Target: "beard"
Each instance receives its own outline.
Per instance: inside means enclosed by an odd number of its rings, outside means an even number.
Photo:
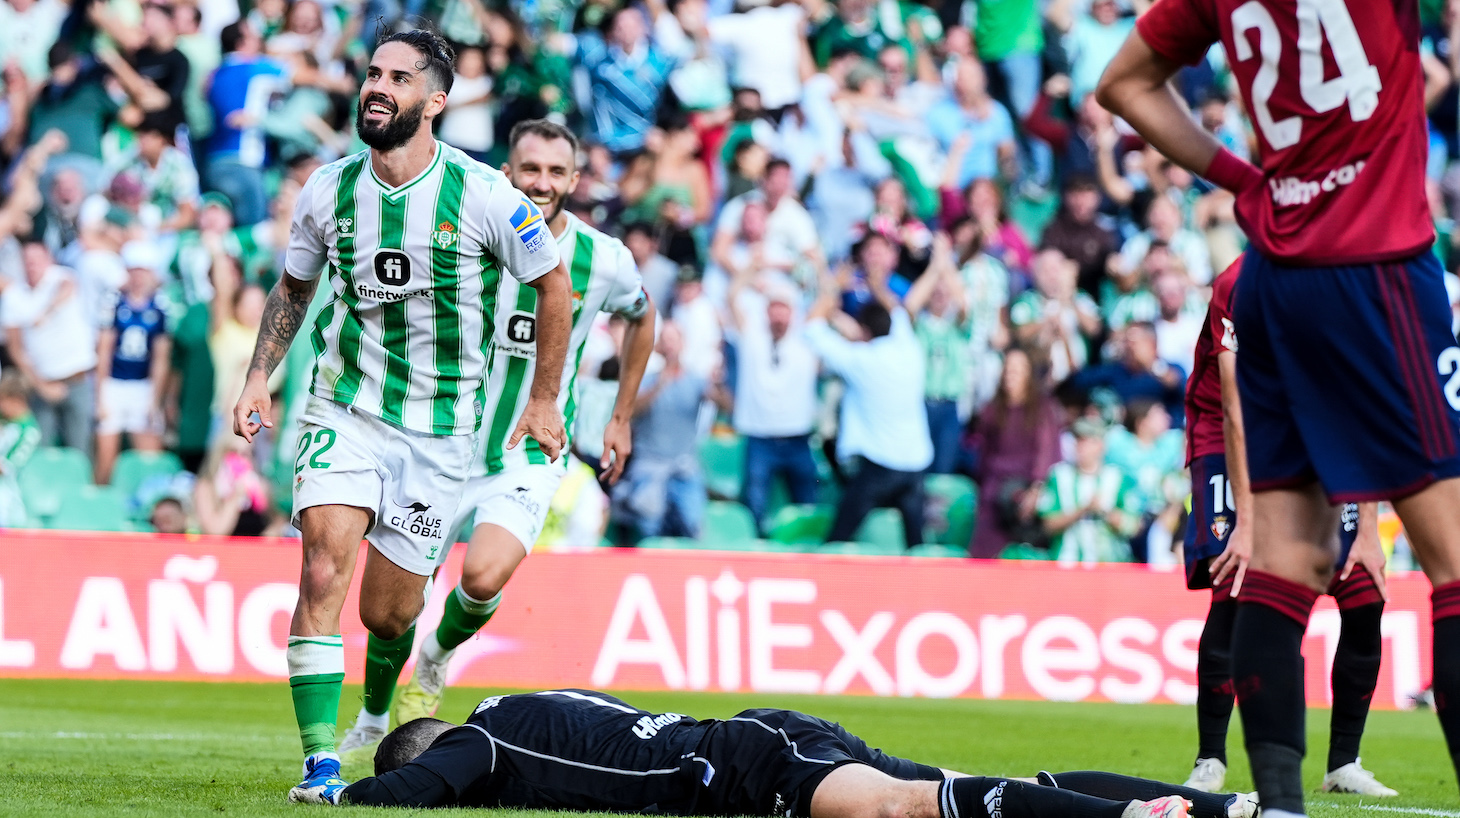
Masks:
[[[365,107],[372,102],[389,103],[381,99],[368,99],[357,105],[356,129],[359,136],[366,145],[379,151],[389,151],[404,145],[419,132],[422,123],[425,100],[403,111],[397,110],[394,115],[383,124],[378,126],[367,124],[364,118]]]

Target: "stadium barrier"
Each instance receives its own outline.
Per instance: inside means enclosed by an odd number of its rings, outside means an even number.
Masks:
[[[619,689],[658,689],[1192,703],[1197,644],[1209,595],[1185,591],[1179,574],[1126,565],[1065,569],[1049,563],[1003,563],[962,560],[601,549],[580,553],[536,553],[519,569],[491,626],[461,648],[452,668],[452,683],[523,688],[571,686]],[[299,543],[291,540],[213,539],[145,535],[6,532],[0,535],[0,676],[268,680],[286,677],[285,636],[297,595]],[[1375,707],[1400,707],[1429,679],[1429,584],[1418,574],[1390,576],[1391,600],[1384,616],[1385,653]],[[1315,613],[1305,646],[1309,701],[1324,706],[1340,620],[1329,599]],[[356,609],[359,570],[343,622],[350,679],[360,680],[366,635]],[[431,631],[462,562],[459,545],[436,584],[417,638]]]

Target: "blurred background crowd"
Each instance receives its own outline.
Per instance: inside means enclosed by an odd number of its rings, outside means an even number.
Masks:
[[[294,417],[310,379],[313,352],[302,339],[275,378],[280,424],[250,449],[228,429],[268,289],[279,276],[296,192],[317,166],[362,148],[352,129],[358,82],[378,32],[428,21],[458,47],[457,74],[437,136],[495,167],[514,123],[544,116],[567,124],[586,140],[572,212],[626,242],[665,321],[638,406],[634,456],[624,481],[606,491],[580,462],[564,485],[542,544],[789,548],[830,540],[842,550],[1093,561],[1177,562],[1186,501],[1182,397],[1211,281],[1245,246],[1228,194],[1170,164],[1098,105],[1093,87],[1150,0],[252,0],[5,0],[0,5],[0,162],[6,169],[0,220],[0,524],[247,534],[288,532]],[[1423,57],[1432,130],[1431,201],[1447,270],[1460,188],[1460,3],[1425,0]],[[1176,79],[1196,118],[1238,156],[1250,156],[1251,130],[1219,49]],[[605,318],[582,359],[575,451],[595,463],[617,375],[619,328]]]

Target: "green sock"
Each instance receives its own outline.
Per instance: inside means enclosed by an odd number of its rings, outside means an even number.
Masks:
[[[344,653],[341,635],[307,637],[293,636],[289,638],[286,654],[290,677],[291,694],[305,756],[334,751],[339,702],[344,674]]]
[[[446,600],[442,619],[436,633],[436,642],[443,653],[449,653],[469,639],[491,619],[502,598],[501,592],[486,601],[474,599],[458,584]]]
[[[413,624],[405,633],[393,640],[383,640],[372,634],[368,637],[364,681],[364,710],[370,714],[381,715],[388,713],[401,669],[410,655],[416,630]]]

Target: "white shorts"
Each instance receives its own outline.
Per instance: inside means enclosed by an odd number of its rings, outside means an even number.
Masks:
[[[364,508],[375,516],[366,539],[391,562],[411,573],[429,577],[439,557],[449,550],[454,530],[450,529],[476,449],[475,435],[431,435],[400,428],[372,415],[332,401],[310,396],[300,421],[295,460],[293,520],[297,527],[302,510],[319,505],[345,505]]]
[[[133,380],[122,380],[107,377],[102,386],[102,413],[97,423],[96,433],[101,435],[132,434],[161,434],[163,430],[162,419],[155,410],[153,386],[151,379]]]
[[[458,522],[464,522],[470,519],[473,527],[488,524],[500,526],[510,532],[529,554],[540,536],[554,497],[565,473],[560,464],[529,464],[492,475],[470,477],[459,507]]]

